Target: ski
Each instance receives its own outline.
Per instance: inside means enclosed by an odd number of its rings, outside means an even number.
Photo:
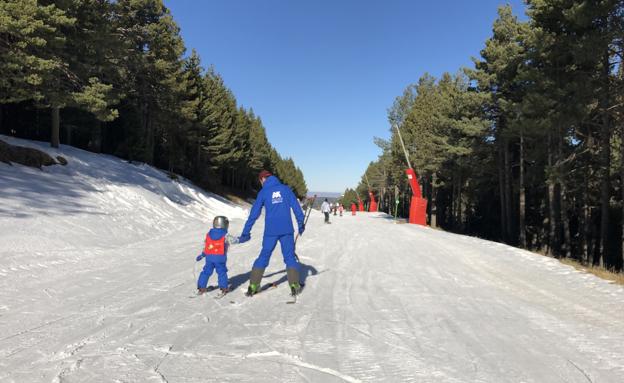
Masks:
[[[293,295],[295,296],[291,296],[292,299],[288,301],[286,301],[286,304],[295,304],[297,301],[297,295]]]
[[[218,288],[217,286],[207,286],[207,291],[203,293],[200,293],[196,291],[196,293],[190,296],[187,297],[191,299],[199,297],[208,293]]]
[[[229,293],[226,291],[221,291],[213,298],[216,299],[220,299],[226,296]]]
[[[237,302],[233,300],[230,300],[229,303],[231,304],[238,305],[236,306],[243,304],[242,302],[246,301],[264,291],[273,289],[277,288],[278,284],[274,282],[270,282],[261,286],[259,290],[254,294],[252,295],[248,295],[247,292],[242,293],[246,299],[245,299],[241,302]]]

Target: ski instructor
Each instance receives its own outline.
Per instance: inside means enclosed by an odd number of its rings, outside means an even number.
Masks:
[[[291,215],[291,208],[294,213],[298,224],[298,232],[300,236],[304,231],[304,215],[296,197],[290,188],[282,183],[266,169],[259,173],[259,181],[262,187],[252,207],[247,221],[239,239],[240,244],[250,240],[252,227],[259,216],[264,205],[265,211],[265,226],[261,252],[254,262],[252,267],[249,286],[246,295],[251,297],[260,290],[260,283],[273,251],[278,241],[280,245],[287,272],[287,278],[293,296],[298,294],[301,290],[300,279],[300,265],[295,256],[294,233]]]

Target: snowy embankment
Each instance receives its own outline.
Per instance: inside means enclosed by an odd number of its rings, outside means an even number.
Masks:
[[[624,289],[546,258],[507,246],[412,225],[396,224],[382,214],[332,217],[332,225],[323,225],[321,215],[313,211],[306,233],[297,244],[306,285],[297,305],[287,305],[286,277],[278,248],[262,282],[279,284],[250,299],[243,296],[250,267],[261,245],[262,218],[253,229],[251,242],[231,247],[228,266],[233,293],[218,301],[209,296],[189,299],[195,285],[193,264],[213,215],[222,214],[232,218],[232,234],[239,235],[247,210],[184,183],[174,182],[150,167],[130,165],[118,159],[64,147],[58,152],[69,160],[68,167],[54,166],[42,170],[0,164],[0,381],[5,382],[451,382],[624,382]],[[56,156],[46,145],[4,138],[11,143],[38,147]]]

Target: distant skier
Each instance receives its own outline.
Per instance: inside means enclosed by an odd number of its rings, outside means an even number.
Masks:
[[[259,175],[259,181],[262,187],[251,209],[250,214],[239,239],[240,244],[251,239],[251,230],[255,222],[260,215],[264,205],[265,210],[265,226],[261,252],[254,262],[252,267],[249,286],[246,295],[251,296],[258,292],[265,268],[269,265],[270,258],[277,243],[279,240],[287,274],[288,282],[293,296],[298,294],[301,290],[300,279],[300,265],[295,257],[294,246],[294,233],[291,215],[291,208],[294,213],[298,224],[298,232],[300,236],[305,231],[304,214],[295,195],[289,187],[281,183],[278,178],[272,175],[269,171],[263,170]]]
[[[352,202],[351,207],[352,214],[353,216],[356,215],[356,206],[354,202]]]
[[[343,205],[341,204],[340,203],[338,208],[339,212],[339,216],[342,217],[344,209]]]
[[[330,223],[329,218],[330,210],[330,206],[326,197],[325,199],[321,206],[321,212],[323,212],[325,217],[324,223]]]
[[[338,203],[334,203],[333,206],[333,215],[336,216],[337,214],[338,207]]]
[[[221,291],[219,295],[224,295],[229,291],[227,269],[226,265],[227,261],[227,253],[229,245],[239,242],[236,239],[228,234],[229,220],[224,216],[216,216],[213,221],[213,228],[207,233],[205,238],[204,249],[201,254],[196,257],[196,261],[198,262],[205,257],[205,264],[203,269],[199,276],[197,283],[198,295],[208,292],[207,283],[215,268],[218,276],[218,285]]]

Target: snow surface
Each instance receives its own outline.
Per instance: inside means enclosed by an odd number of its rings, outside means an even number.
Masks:
[[[332,225],[324,225],[321,213],[313,212],[297,250],[304,268],[305,289],[296,305],[289,305],[285,271],[278,248],[262,283],[275,282],[279,285],[248,299],[244,295],[251,265],[261,245],[263,219],[258,219],[250,242],[231,247],[228,269],[234,291],[221,300],[212,299],[216,292],[192,299],[198,267],[193,258],[201,251],[203,237],[214,216],[222,213],[231,219],[231,234],[239,235],[249,206],[238,206],[183,182],[175,182],[156,169],[63,146],[56,151],[45,144],[0,137],[8,142],[37,148],[68,158],[69,165],[38,169],[0,164],[0,382],[624,382],[624,289],[548,258],[500,244],[393,221],[383,214],[332,217]]]

